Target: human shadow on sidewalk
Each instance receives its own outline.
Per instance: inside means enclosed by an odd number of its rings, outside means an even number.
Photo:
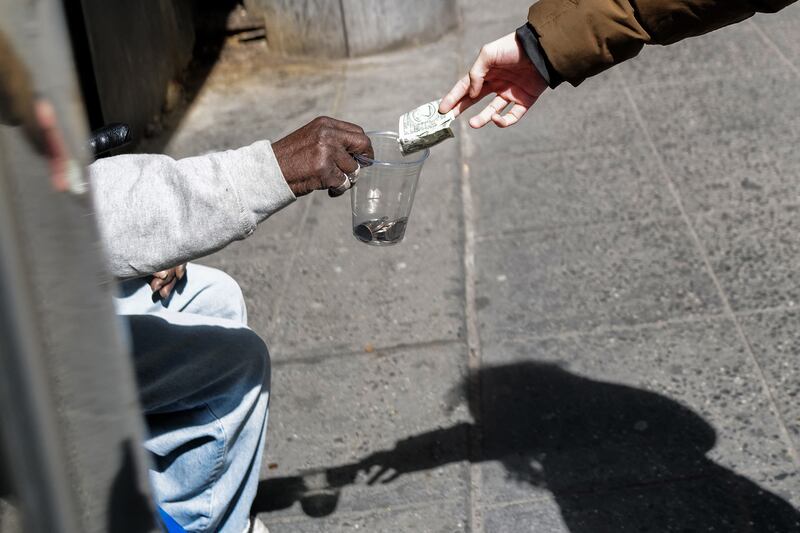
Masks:
[[[573,533],[636,531],[674,531],[779,532],[800,531],[800,513],[780,497],[706,457],[717,441],[713,427],[690,409],[662,395],[623,385],[597,381],[570,373],[557,365],[531,362],[482,368],[476,377],[476,385],[466,382],[456,396],[461,398],[480,397],[481,407],[469,405],[479,425],[464,423],[402,439],[392,449],[373,453],[358,462],[305,473],[299,476],[262,480],[252,511],[265,512],[288,508],[298,501],[308,516],[324,516],[335,512],[341,489],[366,476],[369,484],[390,483],[404,474],[429,470],[451,463],[467,460],[472,463],[496,461],[528,492],[547,491],[554,497],[567,528]]]

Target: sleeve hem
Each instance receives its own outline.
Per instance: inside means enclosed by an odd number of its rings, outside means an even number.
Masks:
[[[539,37],[531,23],[527,23],[516,30],[516,38],[540,75],[551,89],[555,89],[563,80],[556,70],[553,68],[539,42]]]
[[[237,173],[228,177],[233,183],[237,200],[242,208],[242,222],[245,237],[253,233],[258,225],[270,216],[296,200],[295,196],[289,187],[286,181],[271,147],[271,143],[267,141],[259,141],[251,145],[239,150],[243,158],[242,162],[235,166]]]

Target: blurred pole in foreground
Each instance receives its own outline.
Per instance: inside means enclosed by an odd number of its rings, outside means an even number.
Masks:
[[[147,487],[146,461],[141,447],[143,427],[123,325],[115,314],[111,298],[115,285],[106,268],[88,186],[84,180],[86,125],[61,4],[54,0],[0,0],[0,71],[5,75],[0,78],[0,438],[0,490],[7,489],[11,495],[0,494],[18,510],[20,530],[35,533],[149,532],[157,530],[153,505]],[[48,139],[41,133],[36,112],[31,107],[33,101],[51,104],[64,144],[63,179],[54,180],[54,159],[48,156]],[[0,528],[10,523],[0,514]]]

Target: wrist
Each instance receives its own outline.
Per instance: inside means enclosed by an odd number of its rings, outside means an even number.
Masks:
[[[532,64],[534,69],[550,88],[556,88],[563,80],[559,74],[552,66],[546,54],[540,44],[539,37],[534,28],[530,23],[529,22],[517,29],[515,36],[517,41]]]
[[[290,157],[286,150],[282,139],[272,143],[272,148],[274,156],[281,173],[282,177],[286,184],[295,196],[300,196],[299,192],[297,189],[297,183],[292,174],[292,167],[289,163],[289,159]]]

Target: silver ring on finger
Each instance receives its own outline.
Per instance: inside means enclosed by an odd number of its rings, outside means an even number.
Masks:
[[[343,172],[344,180],[341,185],[337,187],[332,189],[333,192],[337,194],[341,194],[345,192],[352,187],[352,181],[348,174],[344,173]]]
[[[361,169],[360,163],[357,163],[357,169],[351,173],[343,173],[344,179],[341,185],[333,189],[333,192],[337,194],[341,194],[345,192],[350,189],[357,180],[357,177]]]
[[[347,175],[351,182],[351,184],[355,184],[357,182],[358,176],[362,167],[358,161],[357,162],[356,160],[357,166],[356,170],[352,172]]]

